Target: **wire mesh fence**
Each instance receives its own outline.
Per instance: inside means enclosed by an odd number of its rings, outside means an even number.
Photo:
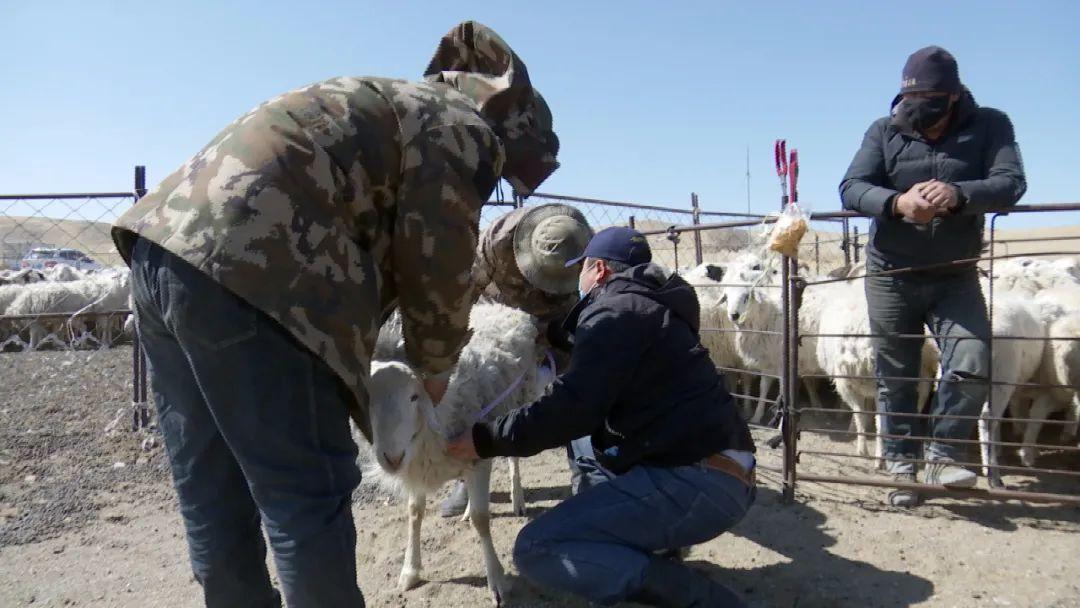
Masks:
[[[99,351],[129,344],[132,348],[132,427],[137,430],[150,424],[146,395],[146,363],[136,338],[130,304],[130,273],[113,245],[110,226],[145,192],[145,169],[136,166],[134,189],[126,192],[0,195],[0,353],[47,351]]]
[[[500,200],[489,202],[482,211],[481,227],[500,215],[516,207],[552,203],[568,204],[580,210],[595,230],[611,226],[629,226],[647,233],[654,260],[670,268],[688,269],[709,260],[727,260],[733,253],[750,248],[756,234],[762,231],[762,222],[771,216],[761,214],[702,210],[697,195],[691,192],[686,207],[648,204],[545,193],[536,193],[522,201],[506,202]],[[850,238],[847,220],[832,219],[822,221],[823,229],[817,237],[817,258],[825,265],[833,263],[838,249],[847,260],[852,255],[849,249],[855,242]],[[716,230],[696,230],[687,232],[684,239],[683,231],[672,229],[687,226],[696,226],[725,220],[746,221],[741,227]],[[808,243],[803,245],[809,251],[815,245]]]
[[[886,428],[885,418],[903,416],[921,431],[899,435],[915,442],[938,441],[932,425],[957,417],[980,428],[982,434],[948,440],[958,447],[959,464],[979,469],[992,485],[990,489],[962,490],[918,485],[920,492],[1080,503],[1080,451],[1072,435],[1080,412],[1077,371],[1055,361],[1067,361],[1080,340],[1080,325],[1072,325],[1077,299],[1053,305],[1050,293],[1080,286],[1080,246],[1072,236],[997,233],[1002,214],[991,214],[984,256],[966,262],[982,269],[993,338],[989,340],[992,362],[1011,355],[1017,344],[1035,345],[1025,351],[1038,354],[1031,374],[1008,376],[994,364],[988,378],[955,378],[958,383],[981,382],[990,389],[984,411],[960,416],[930,409],[901,413],[879,411],[875,402],[881,375],[874,367],[874,339],[887,338],[924,342],[924,364],[918,374],[893,379],[915,385],[919,403],[931,403],[943,382],[934,364],[937,335],[874,335],[866,325],[865,254],[853,213],[813,214],[810,230],[800,244],[798,262],[760,256],[761,245],[776,216],[702,211],[694,194],[685,208],[539,193],[524,200],[495,200],[482,209],[481,226],[519,206],[558,202],[579,208],[595,230],[614,225],[631,225],[646,233],[658,262],[684,273],[697,290],[702,304],[702,339],[752,424],[779,452],[773,469],[781,473],[786,496],[792,497],[798,480],[897,488],[905,485],[876,474],[883,455],[877,444],[899,436]],[[24,310],[10,307],[31,283],[110,283],[120,295],[127,290],[108,226],[146,190],[138,174],[135,192],[0,196],[0,323],[0,351],[54,349],[97,349],[133,342],[133,427],[146,426],[146,365],[132,334],[127,302],[98,296],[65,310]],[[1026,290],[1028,302],[1051,301],[1036,310],[1036,335],[999,334],[1010,291]],[[1013,208],[1010,213],[1075,212],[1077,204]],[[891,459],[924,467],[928,459],[912,454]],[[1057,277],[1054,284],[1039,283],[1043,275]]]
[[[14,350],[106,348],[132,339],[131,325],[124,331],[128,306],[127,295],[127,271],[113,245],[110,232],[112,222],[137,199],[133,192],[32,195],[0,195],[0,324],[0,350]]]
[[[1061,214],[1080,211],[1080,205],[1020,206],[989,216],[984,256],[941,265],[867,273],[852,230],[846,260],[843,249],[826,262],[821,259],[822,238],[802,242],[798,260],[765,254],[758,241],[740,254],[720,256],[714,268],[692,270],[686,277],[697,289],[702,306],[702,339],[738,397],[751,403],[743,409],[752,423],[779,427],[769,445],[782,448],[779,465],[786,497],[792,498],[797,480],[914,490],[920,493],[1080,504],[1080,452],[1076,436],[1080,403],[1080,236],[1015,233],[1003,238],[997,228],[1007,214],[1052,213],[1068,222]],[[939,325],[920,333],[871,332],[865,285],[867,277],[907,275],[965,265],[976,266],[982,274],[980,293],[968,303],[977,307],[984,298],[990,325],[985,340],[990,365],[984,374],[967,374],[941,351],[953,352],[953,342],[965,339]],[[956,465],[980,471],[986,488],[952,488],[882,476],[879,469],[916,470],[939,464],[942,452],[951,455]],[[884,341],[912,343],[920,361],[905,375],[889,375],[876,367],[875,351]],[[692,233],[751,229],[751,219],[675,228],[682,242],[689,241]],[[951,405],[963,387],[977,387],[982,411],[958,412]],[[883,384],[907,395],[911,407],[878,407],[878,391]],[[808,238],[818,233],[817,225],[836,226],[854,215],[843,212],[813,215]],[[734,350],[708,335],[730,335]],[[742,378],[752,373],[762,380],[757,388]],[[778,397],[768,392],[768,384],[779,384]],[[908,454],[898,450],[897,445],[915,446]],[[650,236],[668,236],[666,231],[653,231]]]

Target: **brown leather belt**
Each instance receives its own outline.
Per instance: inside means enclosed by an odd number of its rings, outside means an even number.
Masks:
[[[735,460],[723,454],[718,453],[705,458],[700,462],[705,466],[714,469],[732,476],[739,480],[749,487],[754,487],[756,482],[756,475],[753,469],[748,472]]]

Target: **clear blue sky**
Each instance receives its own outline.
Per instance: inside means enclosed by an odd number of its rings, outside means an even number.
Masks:
[[[561,169],[541,188],[549,192],[687,206],[691,190],[699,193],[706,210],[746,210],[745,154],[750,147],[752,209],[771,212],[780,192],[772,168],[771,141],[782,136],[801,151],[801,196],[817,210],[839,208],[836,187],[868,124],[888,111],[906,55],[923,45],[942,44],[957,56],[962,77],[980,103],[1004,109],[1013,119],[1026,163],[1029,203],[1080,201],[1080,123],[1077,106],[1080,101],[1080,2],[614,2],[282,2],[278,1],[94,2],[0,0],[0,193],[129,190],[133,164],[146,164],[151,185],[166,176],[237,116],[274,94],[338,74],[419,78],[440,36],[460,20],[474,18],[493,27],[515,48],[551,105],[562,144]],[[1080,216],[1054,219],[1077,224]]]

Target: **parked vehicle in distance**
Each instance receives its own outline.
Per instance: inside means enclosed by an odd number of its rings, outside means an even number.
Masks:
[[[65,264],[73,267],[80,271],[99,270],[103,267],[80,250],[68,248],[37,247],[30,250],[20,262],[20,268],[32,268],[40,270],[51,268],[59,264]]]

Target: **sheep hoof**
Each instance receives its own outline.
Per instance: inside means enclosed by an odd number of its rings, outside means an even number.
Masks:
[[[1021,448],[1019,451],[1021,462],[1025,467],[1035,467],[1036,451],[1034,448]]]
[[[407,591],[418,586],[421,581],[419,572],[411,568],[406,567],[401,571],[398,582],[398,587],[400,591]]]
[[[864,437],[859,436],[856,441],[856,450],[859,455],[864,456],[870,456],[867,444]]]
[[[1078,429],[1075,424],[1066,424],[1068,425],[1063,425],[1060,437],[1062,443],[1071,444],[1077,439]]]
[[[507,579],[500,574],[493,576],[488,576],[488,585],[494,607],[502,606],[510,589],[510,585]]]

